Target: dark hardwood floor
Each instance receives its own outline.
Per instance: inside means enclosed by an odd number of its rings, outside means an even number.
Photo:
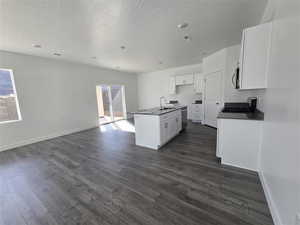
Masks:
[[[101,129],[93,129],[18,148],[0,153],[0,225],[44,225],[95,224],[108,225],[112,224],[141,225],[268,225],[273,224],[261,185],[256,173],[231,167],[221,166],[215,156],[216,129],[190,123],[187,129],[159,151],[139,147],[134,145],[134,133],[127,132],[119,129],[127,129],[124,121],[115,125],[106,125]]]

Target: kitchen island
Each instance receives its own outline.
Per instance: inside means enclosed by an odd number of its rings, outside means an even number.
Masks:
[[[139,111],[134,113],[135,131],[136,129],[135,136],[135,141],[136,145],[137,145],[157,150],[169,141],[179,133],[182,129],[182,121],[187,118],[182,118],[182,113],[183,109],[186,109],[186,106],[177,106],[170,108],[160,108],[160,107],[149,109]]]

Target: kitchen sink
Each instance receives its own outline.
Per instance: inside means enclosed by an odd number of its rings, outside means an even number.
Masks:
[[[160,108],[160,110],[164,110],[175,109],[174,107],[162,107],[164,108]]]

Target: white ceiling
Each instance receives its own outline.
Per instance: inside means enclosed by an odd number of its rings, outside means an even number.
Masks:
[[[266,0],[0,0],[0,49],[10,51],[46,57],[51,57],[96,65],[115,69],[120,66],[120,70],[136,72],[143,72],[196,63],[200,63],[204,55],[240,42],[242,30],[243,28],[257,24],[260,20],[266,4]],[[184,29],[178,29],[176,25],[186,22],[190,25]],[[191,41],[184,41],[184,35],[190,35]],[[32,44],[40,44],[43,48],[34,48]],[[63,54],[61,56],[53,56],[55,52]],[[121,50],[119,46],[126,46],[126,50]],[[91,59],[94,55],[98,59]]]

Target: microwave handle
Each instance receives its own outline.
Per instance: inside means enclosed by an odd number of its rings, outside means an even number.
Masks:
[[[232,77],[232,84],[234,89],[236,89],[236,81],[235,80],[237,75],[236,71],[235,71]]]

